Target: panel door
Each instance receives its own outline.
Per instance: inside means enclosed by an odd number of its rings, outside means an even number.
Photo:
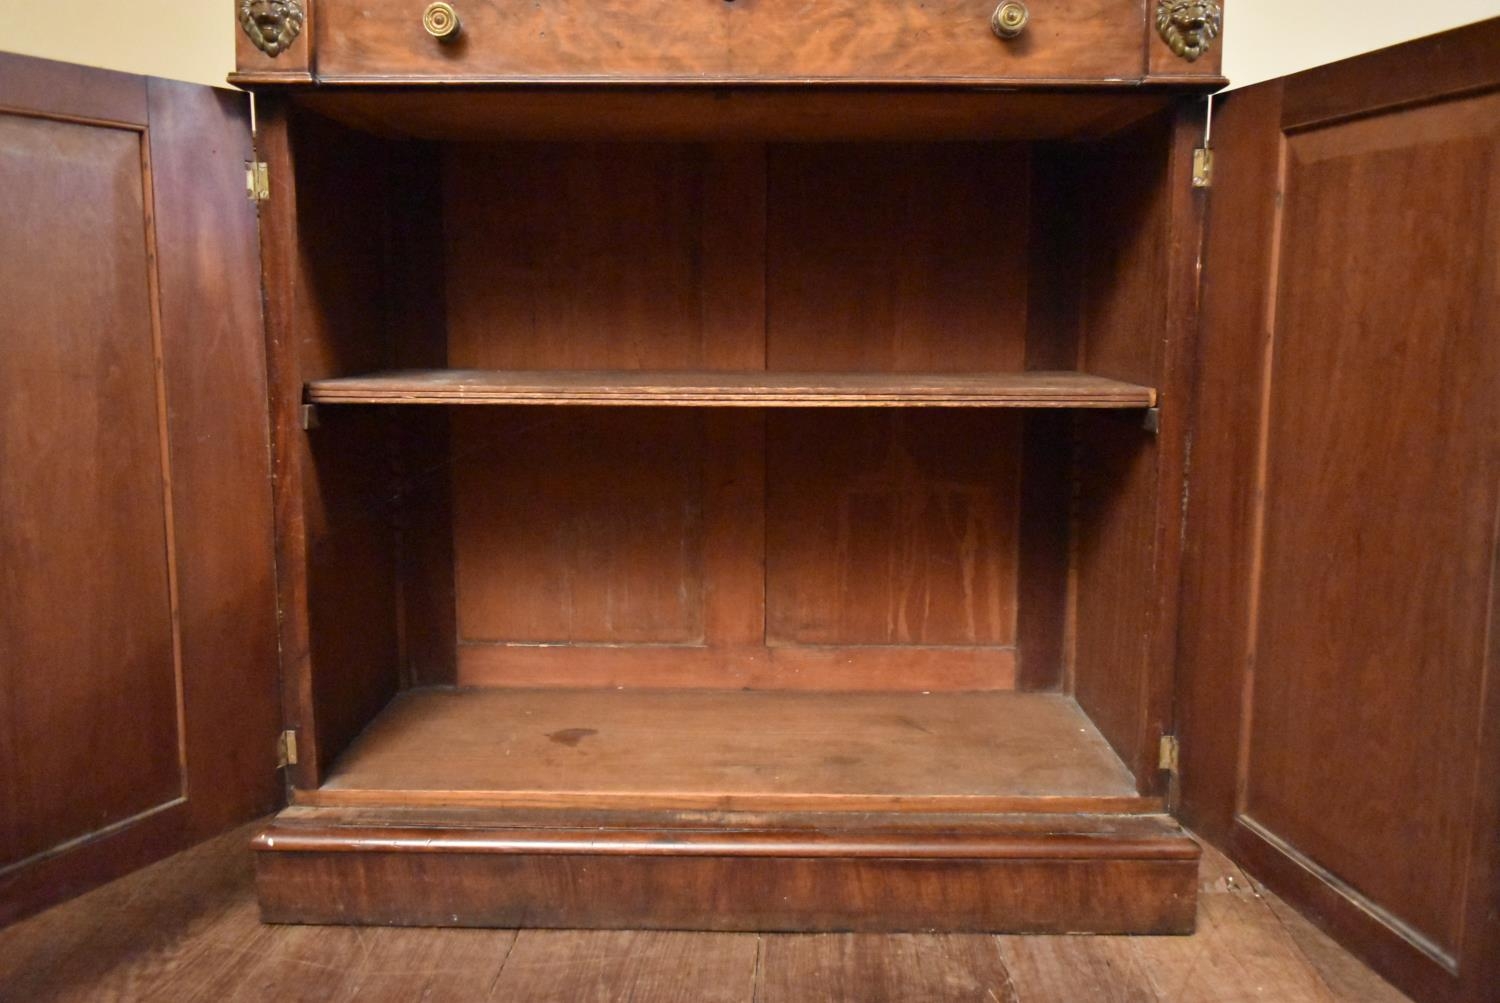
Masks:
[[[255,212],[244,191],[243,161],[251,158],[246,98],[242,95],[0,54],[0,554],[0,924],[276,806],[279,796],[274,748],[279,728],[267,432]]]
[[[1500,919],[1500,729],[1497,517],[1500,499],[1500,19],[1226,95],[1216,118],[1217,173],[1210,201],[1180,652],[1183,811],[1188,819],[1419,999],[1497,999]]]

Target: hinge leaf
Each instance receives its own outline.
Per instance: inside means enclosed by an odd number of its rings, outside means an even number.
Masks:
[[[268,200],[270,196],[270,189],[268,165],[264,162],[258,161],[245,161],[247,196],[250,200],[256,202],[262,202]]]
[[[292,728],[284,731],[278,736],[277,745],[277,769],[297,764],[298,760],[297,739],[296,731]]]
[[[1209,147],[1195,149],[1193,155],[1193,171],[1192,184],[1194,188],[1205,189],[1212,187],[1214,166],[1214,151]]]
[[[1161,736],[1159,747],[1159,769],[1175,775],[1179,772],[1180,754],[1180,745],[1178,737],[1170,734]]]

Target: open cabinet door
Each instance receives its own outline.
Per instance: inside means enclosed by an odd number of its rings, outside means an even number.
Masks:
[[[246,95],[0,54],[0,925],[276,807],[281,796],[274,745],[279,732],[271,507],[255,205],[246,198],[243,162],[252,158]]]
[[[1231,93],[1220,100],[1214,124],[1216,165],[1210,197],[1179,660],[1182,811],[1187,821],[1408,992],[1422,1000],[1500,1000],[1500,624],[1497,620],[1497,514],[1500,510],[1500,24],[1496,20]]]

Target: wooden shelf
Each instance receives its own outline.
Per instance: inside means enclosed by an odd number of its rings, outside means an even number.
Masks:
[[[921,374],[730,372],[407,370],[314,381],[307,386],[307,400],[317,404],[421,404],[801,407],[907,407],[1146,408],[1156,405],[1155,389],[1078,372],[1032,372],[972,374]]]
[[[301,804],[706,810],[1006,811],[1159,811],[1161,803],[1137,796],[1132,776],[1074,701],[1061,695],[1033,693],[827,693],[768,691],[462,688],[415,690],[400,696],[374,721],[340,760],[321,789],[297,794]]]

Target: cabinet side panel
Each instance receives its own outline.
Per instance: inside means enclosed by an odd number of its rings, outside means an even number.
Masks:
[[[395,692],[399,676],[395,519],[398,501],[392,470],[394,458],[392,417],[370,409],[324,409],[318,428],[304,430],[301,412],[304,383],[310,379],[386,368],[392,361],[385,288],[387,164],[385,145],[312,116],[299,115],[278,100],[261,101],[259,151],[270,166],[272,196],[262,209],[262,225],[276,499],[283,686],[288,726],[300,729],[297,786],[315,787],[323,770]]]
[[[1081,365],[1087,372],[1154,385],[1158,389],[1159,429],[1154,435],[1135,414],[1081,414],[1077,421],[1076,453],[1074,690],[1079,701],[1149,791],[1161,788],[1157,739],[1170,729],[1184,463],[1191,391],[1190,370],[1196,327],[1197,266],[1201,239],[1201,196],[1191,188],[1191,151],[1201,135],[1201,108],[1187,106],[1114,139],[1089,156],[1075,176],[1079,209],[1088,222],[1080,260]]]

